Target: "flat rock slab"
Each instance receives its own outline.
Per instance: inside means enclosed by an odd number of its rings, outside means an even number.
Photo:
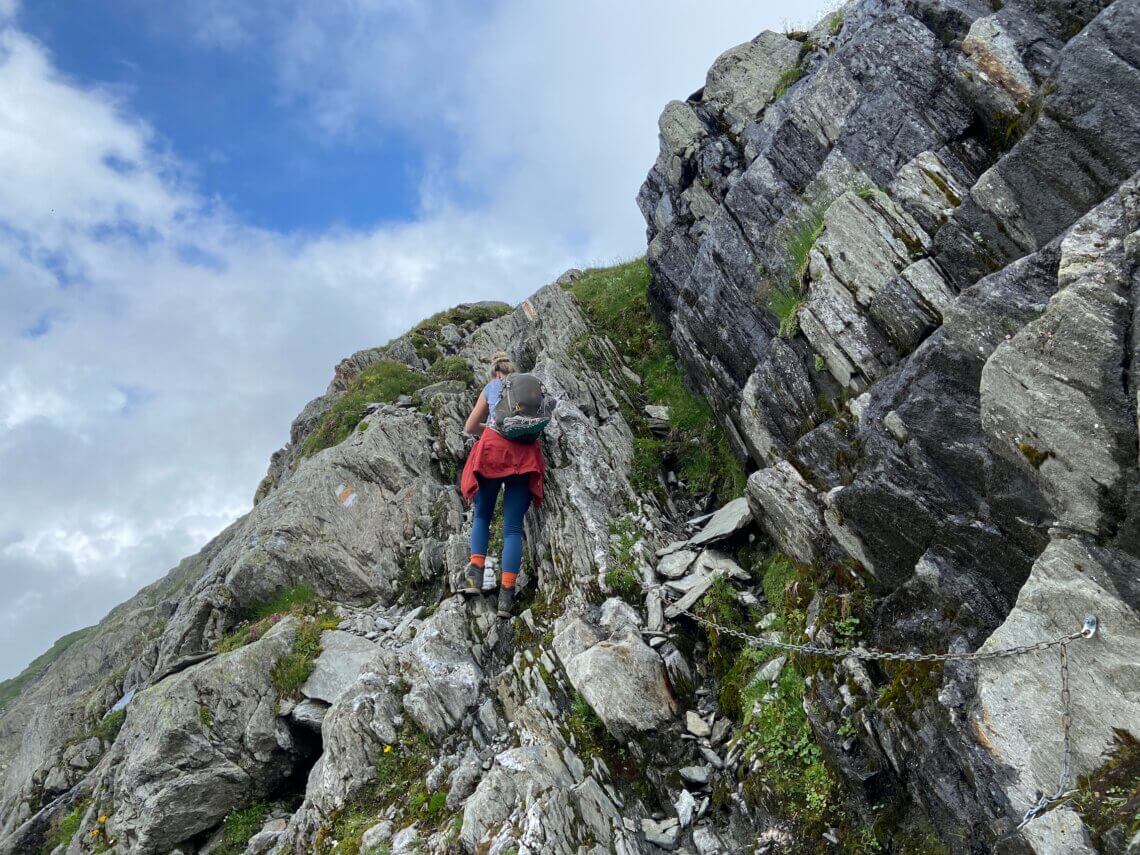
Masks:
[[[684,610],[690,609],[707,591],[717,579],[725,575],[723,570],[716,570],[710,573],[698,576],[695,582],[684,595],[675,603],[666,608],[664,616],[668,619],[673,619]]]
[[[678,820],[681,828],[686,828],[691,824],[697,808],[697,804],[696,800],[688,790],[682,790],[680,795],[674,805]]]
[[[682,779],[688,783],[698,786],[704,786],[708,784],[710,778],[711,770],[710,766],[689,766],[683,767],[679,770]]]
[[[619,738],[634,731],[643,732],[653,731],[669,723],[677,713],[677,704],[669,685],[664,664],[660,656],[632,631],[621,637],[601,642],[574,657],[567,663],[566,672],[574,688],[580,692],[609,730]]]
[[[553,642],[554,652],[561,661],[564,667],[568,665],[572,659],[599,642],[602,636],[595,627],[580,618],[573,618],[563,626],[556,623],[556,634]]]
[[[306,698],[295,705],[289,714],[291,719],[295,722],[319,733],[325,716],[329,708],[329,704],[322,701]]]
[[[629,628],[638,629],[641,625],[641,618],[639,612],[630,605],[619,598],[613,597],[605,601],[601,607],[599,621],[600,626],[611,632],[619,632]]]
[[[816,564],[820,557],[820,545],[827,543],[827,532],[816,492],[790,463],[782,460],[771,466],[753,473],[748,479],[747,490],[757,518],[768,533],[785,554],[804,564]]]
[[[732,48],[719,56],[708,71],[704,91],[704,100],[721,112],[727,124],[737,132],[756,118],[772,98],[784,72],[795,65],[800,55],[800,44],[780,33],[766,31],[750,41]]]
[[[677,819],[671,819],[656,821],[645,817],[641,822],[641,828],[647,842],[664,849],[671,850],[676,847],[681,829]]]
[[[322,652],[315,661],[312,673],[300,689],[305,697],[331,704],[344,689],[355,682],[377,650],[376,644],[356,635],[338,630],[330,630],[323,633],[321,638]]]
[[[744,582],[751,581],[750,575],[734,560],[726,553],[713,549],[708,549],[700,554],[696,564],[696,569],[705,573],[720,572],[736,580]]]
[[[698,546],[708,544],[726,538],[748,526],[753,521],[752,513],[745,497],[738,497],[715,512],[700,532],[688,541],[690,546]]]
[[[698,553],[692,550],[683,549],[667,554],[661,558],[655,571],[661,576],[667,579],[677,579],[685,575],[697,557]]]
[[[656,556],[660,558],[675,552],[686,547],[688,541],[672,541],[666,546],[656,551]]]
[[[686,726],[689,732],[695,736],[700,737],[704,737],[709,735],[711,731],[709,726],[697,712],[690,710],[686,712]]]

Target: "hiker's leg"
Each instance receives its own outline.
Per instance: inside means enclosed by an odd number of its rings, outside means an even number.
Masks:
[[[504,479],[487,479],[477,475],[479,485],[473,500],[473,516],[471,536],[471,562],[480,567],[484,566],[490,538],[490,528],[499,491]]]
[[[506,479],[504,498],[504,542],[502,560],[502,587],[509,589],[513,588],[521,565],[522,551],[523,522],[532,497],[529,486],[530,475],[516,475]]]

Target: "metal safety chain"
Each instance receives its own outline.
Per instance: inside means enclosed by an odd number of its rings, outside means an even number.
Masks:
[[[1060,646],[1061,701],[1062,711],[1063,754],[1057,790],[1051,795],[1041,794],[1038,799],[1025,813],[1017,829],[1023,828],[1046,811],[1071,797],[1075,791],[1069,790],[1069,784],[1071,761],[1071,702],[1068,675],[1067,643]],[[1084,622],[1087,628],[1092,620],[1092,628],[1087,638],[1096,632],[1096,618],[1090,617]]]
[[[684,614],[696,622],[721,633],[739,638],[751,646],[772,648],[809,655],[816,655],[839,659],[853,657],[862,660],[924,662],[975,661],[1012,657],[1059,647],[1061,694],[1061,720],[1063,743],[1063,754],[1057,790],[1052,795],[1040,795],[1037,801],[1026,811],[1017,829],[1023,828],[1039,816],[1072,796],[1075,791],[1069,789],[1071,762],[1071,699],[1070,695],[1067,646],[1077,639],[1091,639],[1098,631],[1098,618],[1092,615],[1086,616],[1080,630],[1053,639],[999,649],[966,653],[908,653],[861,648],[833,648],[810,644],[796,644],[757,636],[723,626],[688,609],[672,606],[676,614]]]

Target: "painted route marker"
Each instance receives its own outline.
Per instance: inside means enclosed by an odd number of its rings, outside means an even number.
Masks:
[[[341,484],[336,487],[335,492],[338,503],[345,508],[351,507],[356,499],[356,493],[354,488],[350,485]]]

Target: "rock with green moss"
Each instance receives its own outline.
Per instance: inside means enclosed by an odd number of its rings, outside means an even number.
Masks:
[[[756,518],[783,552],[804,564],[816,564],[826,556],[828,545],[821,500],[816,490],[804,480],[801,474],[788,461],[780,461],[771,466],[757,471],[749,477],[747,496]]]
[[[343,690],[355,682],[360,673],[371,661],[376,651],[376,646],[373,642],[350,633],[332,630],[321,633],[321,652],[314,662],[312,672],[299,690],[305,697],[331,704]]]
[[[1124,179],[1137,168],[1137,116],[1127,95],[1137,61],[1137,4],[856,2],[809,32],[766,35],[721,57],[701,92],[665,107],[660,158],[638,199],[649,223],[648,258],[565,275],[515,307],[472,305],[442,312],[390,343],[344,359],[325,393],[304,408],[272,462],[254,508],[199,556],[6,688],[0,724],[0,851],[37,851],[47,830],[75,836],[107,826],[129,851],[186,851],[256,830],[265,800],[284,786],[291,815],[261,841],[276,853],[357,853],[382,820],[427,850],[647,852],[652,839],[703,853],[770,846],[796,851],[944,851],[926,831],[936,827],[953,847],[987,852],[1056,767],[1052,656],[939,668],[790,656],[782,664],[727,632],[692,623],[666,598],[684,592],[701,615],[737,632],[929,652],[1034,640],[1063,629],[1065,608],[1097,609],[1112,632],[1073,654],[1075,769],[1086,791],[1112,722],[1129,725],[1136,550],[1134,361],[1131,281],[1140,203]],[[519,620],[499,621],[488,599],[452,596],[468,550],[463,504],[454,488],[466,451],[461,427],[497,350],[541,377],[560,403],[545,437],[545,501],[528,516]],[[744,459],[751,457],[750,506],[768,537],[728,525],[725,556],[660,553],[677,577],[658,588],[647,557],[684,534],[684,522],[744,493]],[[1048,851],[1075,847],[1077,814],[1060,806],[1012,844]],[[1016,115],[994,106],[1013,80],[1035,89]],[[134,689],[120,732],[87,735]],[[677,697],[714,727],[682,738]],[[701,787],[708,766],[709,800],[679,797],[685,776]],[[1082,808],[1098,835],[1121,822]],[[278,598],[291,600],[286,619],[258,610]],[[772,618],[758,625],[761,586]],[[333,686],[315,687],[340,664]]]
[[[93,802],[115,806],[107,827],[133,853],[167,853],[179,843],[215,826],[236,807],[270,796],[304,755],[278,711],[278,692],[271,679],[274,666],[290,653],[299,626],[292,616],[279,622],[262,638],[246,646],[191,667],[138,694],[132,702],[117,740],[94,772]],[[206,698],[213,709],[211,726],[203,727],[199,704]]]
[[[1132,671],[1140,660],[1140,622],[1135,611],[1115,594],[1135,587],[1140,574],[1140,560],[1117,549],[1101,547],[1075,536],[1054,539],[1036,562],[1012,612],[982,650],[1013,646],[1071,632],[1086,613],[1097,615],[1105,632],[1092,642],[1078,642],[1069,647],[1069,675],[1072,704],[1073,771],[1077,776],[1097,770],[1111,744],[1114,729],[1140,734],[1140,710],[1130,690],[1108,676]],[[1039,662],[1026,663],[1013,659],[988,660],[980,665],[978,679],[980,704],[975,724],[985,741],[1019,781],[1006,789],[1016,809],[1028,809],[1035,791],[1053,792],[1062,760],[1058,710],[1059,670],[1055,656],[1042,656]],[[1084,852],[1084,833],[1070,807],[1059,808],[1025,831],[1040,851]]]
[[[566,664],[566,673],[571,683],[585,698],[611,732],[620,738],[635,733],[652,732],[669,724],[677,716],[678,706],[668,681],[664,664],[659,655],[643,642],[636,631],[623,629],[613,637],[599,642],[571,658]]]
[[[797,64],[801,51],[801,45],[783,34],[766,31],[750,41],[730,49],[719,56],[708,71],[701,101],[721,116],[734,133],[738,133],[758,116],[774,95],[783,72]]]
[[[460,837],[468,851],[508,851],[521,842],[537,851],[575,851],[579,845],[594,844],[604,851],[625,852],[642,852],[636,836],[623,824],[621,811],[610,794],[593,775],[582,776],[582,767],[567,761],[555,745],[545,743],[512,748],[497,754],[493,765],[465,806]]]
[[[471,654],[467,625],[467,611],[463,597],[455,596],[444,601],[436,612],[423,623],[402,654],[402,673],[412,688],[402,699],[406,710],[429,735],[438,740],[461,724],[469,712],[478,702],[483,679],[482,670]]]

